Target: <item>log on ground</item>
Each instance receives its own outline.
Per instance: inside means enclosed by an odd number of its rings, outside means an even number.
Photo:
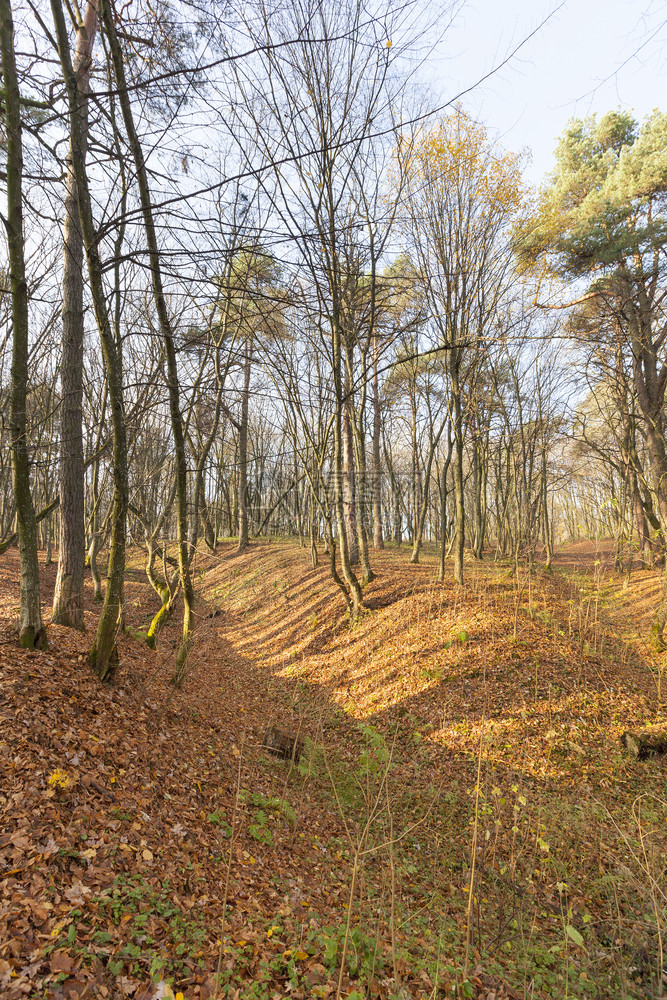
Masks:
[[[270,727],[265,731],[262,744],[262,747],[271,753],[285,760],[298,763],[304,748],[304,744],[302,740],[295,736],[291,736],[274,727]]]
[[[662,731],[658,732],[649,730],[647,731],[636,732],[628,731],[624,732],[621,738],[621,742],[629,752],[640,760],[653,756],[667,753],[667,731]]]

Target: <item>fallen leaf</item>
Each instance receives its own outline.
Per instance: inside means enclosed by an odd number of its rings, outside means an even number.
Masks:
[[[54,952],[50,959],[50,966],[51,972],[55,974],[60,973],[70,973],[74,967],[74,961],[66,952]]]

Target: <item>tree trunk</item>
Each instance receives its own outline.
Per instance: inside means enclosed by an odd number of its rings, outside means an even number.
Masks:
[[[453,412],[453,425],[455,445],[454,464],[454,487],[455,509],[454,536],[454,579],[457,584],[463,584],[464,551],[465,533],[464,503],[463,454],[463,420],[460,389],[459,357],[460,349],[452,348],[449,353],[449,367],[452,392]]]
[[[441,492],[440,496],[441,508],[440,514],[441,524],[441,541],[439,553],[438,572],[438,582],[444,582],[445,576],[445,562],[447,546],[447,476],[449,463],[449,456],[443,468],[441,480]]]
[[[187,469],[184,428],[181,413],[177,362],[171,322],[163,289],[159,254],[145,160],[134,122],[128,88],[126,83],[123,57],[116,31],[115,23],[108,0],[104,0],[102,7],[102,18],[111,53],[118,90],[118,96],[136,173],[151,268],[153,295],[167,363],[169,405],[175,455],[177,488],[177,536],[179,571],[184,603],[182,636],[173,677],[174,683],[180,686],[184,679],[191,638],[194,602],[194,591],[191,580],[188,535],[188,510]]]
[[[546,557],[545,570],[550,572],[552,567],[553,551],[551,528],[548,507],[548,481],[547,476],[546,453],[543,447],[542,476],[541,488],[543,511],[543,537]]]
[[[384,548],[382,521],[382,478],[381,455],[381,410],[379,393],[377,347],[378,341],[375,337],[373,368],[373,427],[372,450],[372,483],[373,547],[377,550]]]
[[[334,317],[332,333],[333,373],[335,401],[335,411],[333,425],[334,460],[333,465],[333,502],[343,578],[338,575],[335,564],[335,549],[330,536],[330,559],[332,576],[344,594],[351,619],[356,621],[363,606],[363,599],[360,585],[351,567],[348,540],[349,525],[347,520],[344,496],[344,469],[346,462],[343,452],[348,451],[348,461],[352,460],[352,445],[349,422],[347,424],[347,432],[344,431],[344,422],[347,411],[347,402],[343,393],[341,373],[341,334],[338,319]],[[356,532],[352,531],[351,538],[356,542]]]
[[[124,580],[128,481],[126,434],[121,365],[117,344],[110,323],[100,261],[98,235],[95,229],[88,181],[85,165],[85,129],[81,113],[81,101],[76,78],[72,67],[67,29],[60,0],[51,0],[59,54],[68,96],[72,159],[78,195],[80,220],[88,267],[91,291],[107,377],[113,433],[113,468],[114,490],[111,535],[106,590],[96,636],[89,655],[89,662],[103,681],[110,675],[117,659],[116,636],[122,605]]]
[[[476,438],[473,442],[473,485],[474,495],[472,541],[472,551],[474,559],[483,560],[483,553],[485,529],[484,506],[484,495],[486,484],[484,448]],[[479,435],[479,427],[475,433]]]
[[[244,369],[244,381],[241,405],[241,415],[238,433],[238,466],[237,489],[238,521],[238,540],[237,553],[241,554],[247,548],[249,537],[247,503],[247,450],[250,382],[252,355],[252,343],[247,341],[245,350]]]
[[[37,528],[30,482],[30,467],[27,438],[27,399],[29,335],[28,292],[25,268],[22,198],[23,153],[20,99],[14,49],[14,30],[10,0],[0,0],[0,52],[4,82],[4,105],[6,129],[7,172],[7,216],[5,222],[8,242],[13,326],[10,409],[10,439],[13,491],[16,508],[20,566],[19,643],[24,648],[40,648],[46,646],[46,636],[41,617],[40,585],[37,546]]]
[[[362,583],[364,587],[376,577],[370,565],[369,549],[364,514],[366,498],[365,491],[367,480],[366,455],[363,431],[359,421],[353,412],[351,416],[353,429],[354,455],[357,487],[356,491],[356,515],[357,543],[362,574]]]
[[[348,401],[346,398],[342,403],[343,410],[342,419],[342,464],[341,468],[342,482],[342,495],[346,538],[349,562],[352,566],[359,563],[359,552],[357,532],[357,522],[355,498],[354,454],[353,437]]]
[[[647,419],[645,423],[652,474],[657,500],[657,508],[659,513],[663,542],[667,534],[667,493],[664,485],[667,474],[667,457],[665,453],[665,443],[661,426],[657,426],[658,421]],[[650,633],[659,649],[663,649],[665,645],[663,636],[665,627],[667,623],[667,561],[666,559],[663,581],[662,595],[651,626]]]
[[[317,536],[317,512],[314,495],[311,488],[310,497],[310,540],[311,564],[313,569],[317,567],[318,563]]]
[[[399,490],[398,485],[394,481],[393,498],[393,541],[396,546],[400,547],[402,543],[402,514]]]
[[[51,566],[53,561],[52,556],[52,530],[51,517],[46,520],[45,532],[46,536],[45,545],[45,566]]]
[[[85,553],[84,508],[84,463],[82,429],[83,361],[84,325],[83,294],[83,240],[80,223],[71,141],[68,156],[63,245],[63,289],[60,428],[60,536],[58,570],[53,601],[52,622],[83,630],[83,589]],[[79,94],[84,150],[87,145],[88,122],[87,99],[89,88],[89,72],[97,25],[97,0],[88,0],[83,22],[78,29],[73,68]]]
[[[445,561],[448,541],[447,538],[447,498],[448,494],[447,479],[452,456],[453,441],[451,435],[451,424],[448,429],[448,448],[442,471],[441,482],[441,543],[439,555],[438,578],[438,582],[444,582],[445,576]]]
[[[211,519],[209,507],[206,501],[201,501],[200,514],[202,521],[205,544],[211,553],[215,553],[217,541],[214,523]]]
[[[88,550],[88,562],[94,589],[94,593],[93,598],[96,603],[101,603],[103,599],[101,584],[97,563],[97,556],[101,547],[101,537],[95,529],[92,533],[90,543]]]
[[[637,476],[635,471],[631,468],[630,475],[630,488],[632,496],[633,511],[636,528],[639,536],[639,545],[642,561],[645,566],[650,566],[652,562],[652,554],[649,535],[648,525],[637,480]]]

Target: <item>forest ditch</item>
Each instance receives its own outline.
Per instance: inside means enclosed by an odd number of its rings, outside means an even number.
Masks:
[[[552,573],[517,574],[504,562],[469,562],[466,587],[435,579],[436,556],[427,546],[419,565],[409,565],[409,551],[390,547],[376,554],[377,577],[363,593],[367,612],[351,626],[343,616],[327,566],[314,568],[297,541],[261,540],[239,555],[231,541],[195,558],[196,620],[187,676],[181,690],[169,683],[178,646],[176,615],[151,651],[142,638],[157,606],[136,552],[130,552],[125,588],[125,632],[119,639],[120,661],[111,683],[102,685],[86,664],[87,636],[52,624],[46,651],[19,650],[14,635],[18,555],[8,550],[0,562],[2,712],[0,817],[0,984],[5,997],[202,998],[406,998],[657,997],[665,994],[667,800],[664,756],[638,762],[620,744],[624,730],[665,728],[663,658],[642,643],[661,583],[657,571],[636,572],[629,583],[612,571],[613,555],[603,544],[579,543],[557,553]],[[305,741],[296,766],[262,750],[262,733],[270,725]],[[87,580],[84,616],[89,633],[99,615]],[[41,566],[45,605],[54,586],[55,566]]]

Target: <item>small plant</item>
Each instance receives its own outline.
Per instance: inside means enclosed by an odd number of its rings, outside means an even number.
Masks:
[[[226,838],[231,837],[232,829],[223,814],[217,811],[215,811],[207,815],[207,820],[214,825],[219,827],[222,835]]]
[[[255,810],[252,823],[248,826],[248,833],[256,841],[268,845],[273,842],[274,834],[270,828],[272,822],[276,823],[284,819],[291,826],[296,825],[296,814],[292,806],[284,798],[277,796],[267,797],[260,793],[251,793],[243,790],[240,795],[240,800],[252,806]]]
[[[255,840],[266,845],[273,843],[273,834],[268,827],[269,820],[266,812],[262,810],[258,810],[255,814],[255,820],[248,828],[249,835]]]
[[[360,778],[369,773],[376,773],[382,768],[388,766],[390,759],[390,753],[384,738],[377,728],[369,724],[359,723],[357,727],[366,740],[366,747],[360,758]]]
[[[347,947],[346,964],[348,973],[363,981],[381,973],[384,966],[384,962],[377,938],[368,934],[359,926],[350,929],[347,939]],[[310,944],[322,953],[322,962],[327,969],[334,971],[338,966],[341,958],[345,933],[345,927],[326,926],[310,937]]]
[[[68,924],[62,928],[61,935],[45,949],[45,955],[65,946],[87,964],[101,960],[113,977],[123,974],[139,978],[146,977],[155,981],[168,977],[180,977],[187,969],[204,964],[201,955],[206,936],[203,914],[195,910],[184,911],[173,900],[168,878],[160,888],[155,888],[140,875],[118,875],[110,888],[91,901],[100,913],[107,917],[108,930],[94,932],[85,946],[77,946],[77,923],[87,920],[80,910],[71,910]],[[154,935],[160,931],[159,944]]]
[[[277,814],[284,816],[290,825],[296,824],[296,814],[293,808],[287,800],[278,796],[267,797],[260,793],[255,793],[241,792],[241,801],[249,803],[251,806],[269,810]]]

